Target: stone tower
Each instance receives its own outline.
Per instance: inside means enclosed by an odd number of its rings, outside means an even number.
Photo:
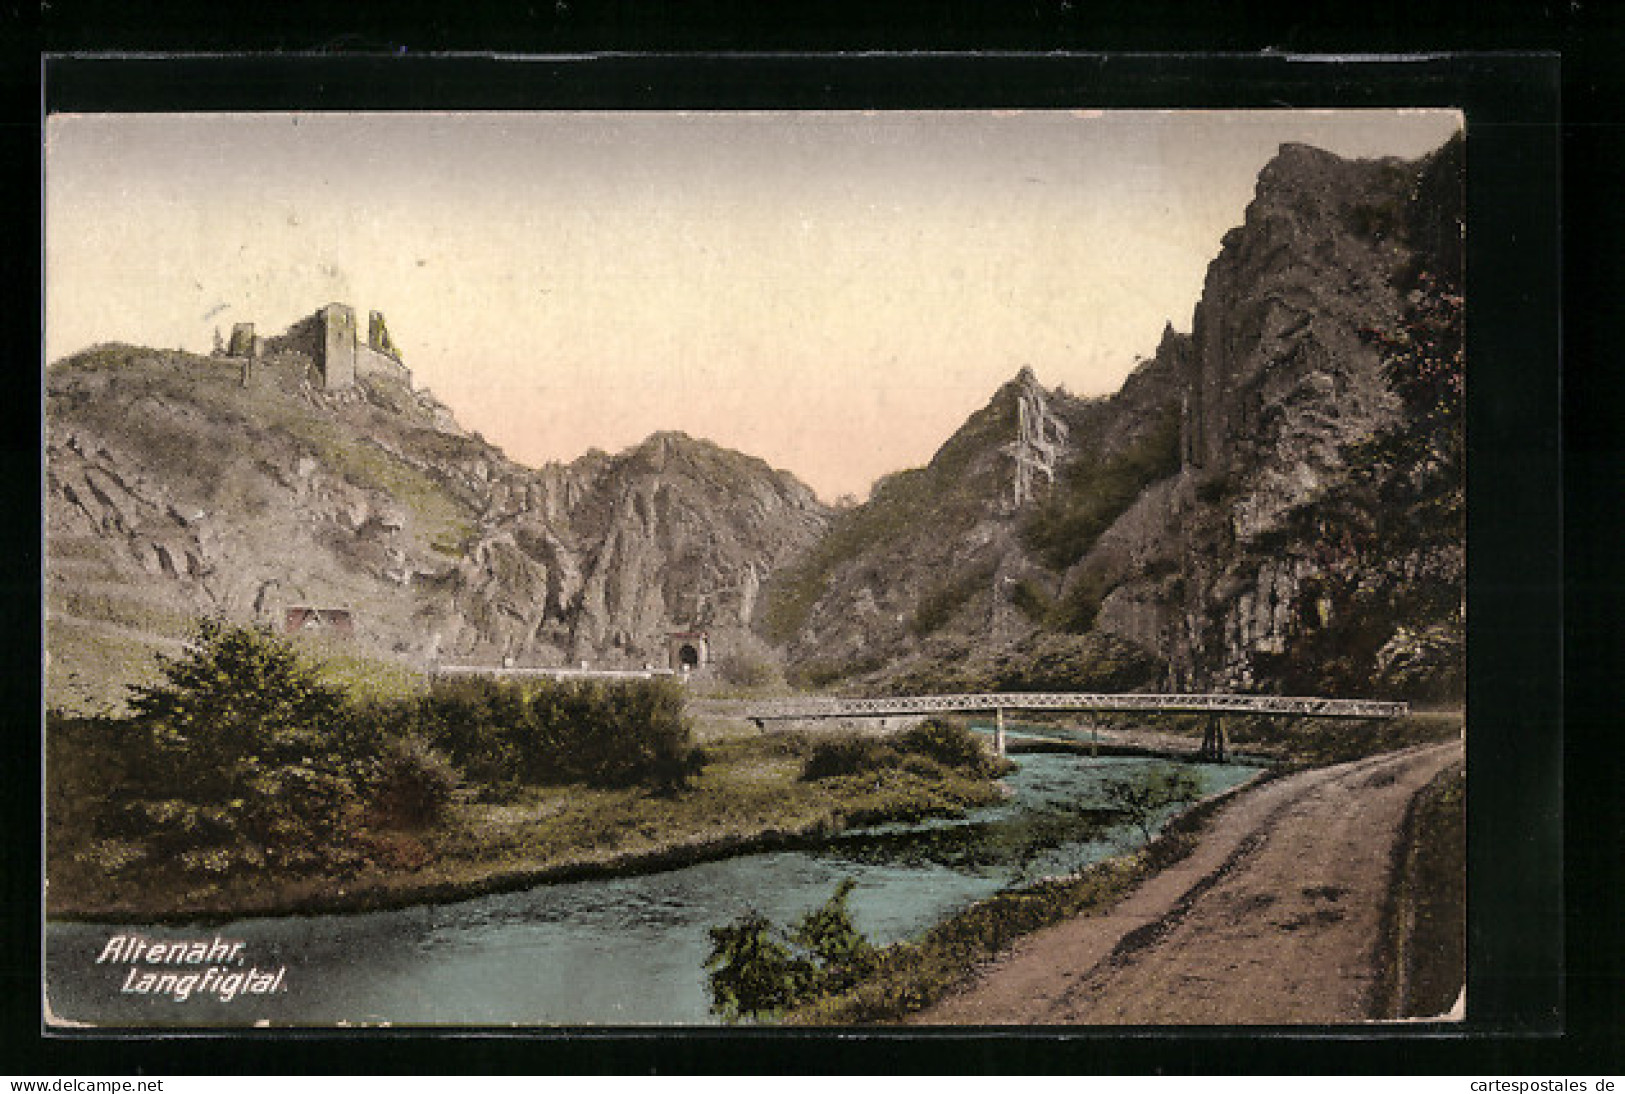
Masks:
[[[227,346],[227,355],[234,357],[248,357],[252,355],[255,336],[255,327],[253,323],[236,323],[233,327],[229,342]]]
[[[399,360],[400,355],[393,344],[390,338],[383,314],[379,311],[373,310],[369,314],[368,346],[374,350]]]
[[[355,385],[357,336],[355,310],[347,305],[332,302],[318,312],[321,337],[319,367],[322,373],[324,390],[350,389]]]

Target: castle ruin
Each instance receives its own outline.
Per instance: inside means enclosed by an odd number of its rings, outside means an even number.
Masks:
[[[389,335],[383,313],[370,311],[365,340],[361,336],[353,306],[334,302],[295,323],[283,334],[266,340],[255,334],[253,323],[236,323],[224,355],[249,361],[269,354],[297,353],[311,360],[323,391],[352,389],[360,376],[386,376],[411,387],[411,377]]]

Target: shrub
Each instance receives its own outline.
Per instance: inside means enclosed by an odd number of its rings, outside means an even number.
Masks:
[[[966,770],[978,774],[990,774],[994,765],[994,759],[979,737],[966,727],[938,718],[932,718],[909,730],[895,739],[895,746],[903,751],[928,758],[946,767]]]
[[[749,912],[728,925],[709,929],[713,950],[706,963],[712,1010],[732,1022],[749,1017],[767,1017],[787,1009],[806,996],[808,985],[816,971],[808,959],[794,955],[787,944],[776,937],[774,925],[757,911]]]
[[[873,970],[876,952],[852,923],[847,902],[856,882],[846,877],[823,905],[802,917],[792,931],[782,931],[754,909],[727,926],[710,928],[713,949],[706,962],[713,1011],[732,1021],[774,1016],[816,995],[845,990]]]
[[[1200,785],[1194,774],[1188,770],[1165,764],[1158,764],[1132,777],[1107,781],[1103,793],[1113,809],[1139,828],[1146,841],[1151,839],[1151,825],[1157,814],[1170,805],[1193,803],[1200,796]]]
[[[345,722],[343,693],[325,683],[288,642],[262,628],[234,626],[212,619],[197,623],[188,652],[180,658],[159,657],[162,683],[132,689],[131,707],[137,739],[136,799],[123,811],[127,821],[201,868],[216,870],[231,856],[255,864],[267,856],[291,861],[311,858],[313,847],[330,837],[355,799],[355,757],[336,747],[330,733]],[[214,850],[191,855],[201,842],[220,844]]]
[[[415,735],[389,740],[378,763],[376,779],[372,789],[372,805],[378,820],[392,827],[414,828],[432,825],[442,818],[458,782],[457,774],[450,761],[423,738]]]
[[[467,777],[492,786],[515,780],[537,786],[581,782],[599,786],[652,785],[665,791],[681,787],[704,765],[705,754],[692,746],[680,685],[668,679],[630,681],[607,685],[595,681],[543,680],[525,684],[505,680],[463,678],[438,681],[397,724],[415,729],[448,754]]]
[[[519,744],[530,725],[529,710],[522,687],[514,682],[474,678],[442,678],[434,680],[427,694],[403,711],[391,712],[391,719],[401,732],[417,731],[448,755],[469,780],[494,786],[521,779],[534,782],[539,773],[533,770]]]
[[[803,781],[866,773],[899,766],[900,757],[898,751],[883,740],[854,733],[825,739],[816,743],[804,764],[801,777]]]
[[[851,878],[843,878],[829,899],[818,908],[804,916],[790,936],[793,942],[807,951],[819,970],[818,990],[822,992],[844,990],[872,969],[875,949],[854,926],[847,901],[857,882]]]

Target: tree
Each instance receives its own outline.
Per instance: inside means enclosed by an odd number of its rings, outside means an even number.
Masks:
[[[199,620],[185,655],[159,658],[162,683],[132,688],[130,705],[146,762],[141,782],[143,798],[134,804],[135,823],[178,852],[200,858],[217,872],[239,858],[252,864],[308,857],[315,842],[331,834],[356,795],[353,759],[364,749],[345,739],[358,728],[345,714],[346,697],[304,662],[290,643],[262,627],[230,625],[218,619]]]
[[[709,929],[713,947],[706,964],[712,1009],[731,1021],[775,1016],[815,996],[846,990],[874,967],[876,951],[853,925],[847,902],[856,882],[846,877],[824,904],[803,916],[791,931],[781,930],[758,911],[751,910],[728,925]]]
[[[706,963],[713,1010],[730,1021],[773,1015],[787,1009],[805,996],[808,985],[817,972],[811,961],[792,952],[770,920],[754,909],[727,925],[709,929],[713,950]]]
[[[1151,839],[1151,824],[1160,812],[1169,806],[1194,802],[1200,796],[1200,787],[1195,775],[1186,769],[1160,763],[1132,777],[1112,780],[1104,785],[1104,795],[1110,805],[1138,828],[1146,842]]]

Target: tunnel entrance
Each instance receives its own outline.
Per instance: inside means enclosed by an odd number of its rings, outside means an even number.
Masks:
[[[668,634],[668,661],[671,671],[679,673],[693,673],[703,669],[710,663],[710,653],[707,633],[703,631],[681,631]]]

